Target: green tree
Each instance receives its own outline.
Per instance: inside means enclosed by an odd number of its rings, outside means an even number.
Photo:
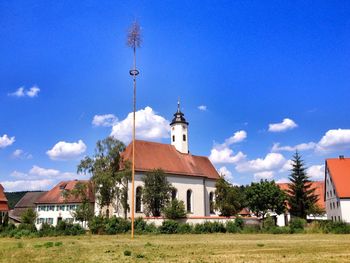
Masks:
[[[274,212],[277,214],[281,214],[285,211],[286,203],[286,196],[284,192],[276,185],[274,181],[261,180],[260,182],[256,183],[253,182],[246,190],[246,197],[249,209],[253,212],[256,216],[264,218],[268,212]]]
[[[303,160],[302,160],[300,155],[297,151],[293,156],[292,163],[292,169],[289,178],[291,182],[289,185],[289,189],[287,190],[289,197],[288,199],[290,207],[290,212],[292,216],[306,219],[307,214],[313,210],[314,210],[318,198],[315,194],[315,188],[312,188],[312,184],[307,175]]]
[[[175,199],[171,201],[166,204],[163,210],[163,214],[164,214],[166,218],[171,219],[175,219],[182,218],[186,217],[186,213],[185,206],[183,201],[179,201],[176,197]]]
[[[235,187],[225,180],[224,175],[223,175],[216,181],[215,200],[215,208],[221,212],[219,213],[223,216],[232,216],[237,214],[241,209],[241,204],[240,200],[241,200],[239,187]]]
[[[111,137],[107,137],[106,139],[97,141],[94,157],[85,157],[78,166],[78,173],[90,174],[94,185],[94,188],[97,194],[96,196],[99,204],[102,207],[107,207],[107,211],[106,216],[109,217],[108,209],[113,202],[121,197],[122,193],[127,192],[127,181],[129,180],[131,172],[128,166],[122,160],[121,154],[125,149],[124,143]],[[123,200],[122,204],[124,211],[128,211],[128,206],[127,201]]]
[[[22,224],[35,225],[35,220],[36,222],[37,215],[36,211],[32,210],[34,209],[29,208],[23,212],[21,216],[21,222]]]
[[[87,222],[89,222],[94,215],[93,206],[93,204],[91,204],[90,197],[90,193],[91,189],[89,189],[89,183],[79,182],[77,182],[74,188],[67,194],[66,193],[67,199],[69,196],[73,196],[81,201],[81,203],[73,213],[73,216],[76,220],[81,222],[84,227],[86,226]]]
[[[160,216],[163,209],[170,199],[171,195],[172,187],[170,183],[168,182],[164,172],[160,169],[156,169],[150,172],[147,172],[143,178],[144,184],[142,201],[143,201],[146,215],[150,214],[154,216]]]

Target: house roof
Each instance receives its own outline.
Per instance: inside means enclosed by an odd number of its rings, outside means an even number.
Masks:
[[[145,172],[160,168],[166,173],[171,174],[204,177],[212,179],[218,179],[219,175],[215,168],[207,157],[181,153],[172,145],[146,141],[136,140],[135,143],[135,170],[141,172]],[[130,143],[122,154],[123,159],[131,161],[132,157],[132,143]]]
[[[80,203],[81,201],[80,197],[76,197],[72,195],[69,196],[65,198],[63,194],[65,191],[69,191],[74,189],[77,183],[81,183],[88,184],[88,192],[87,194],[90,201],[90,202],[94,202],[94,195],[92,185],[90,181],[86,180],[73,180],[71,181],[63,181],[57,184],[55,187],[48,191],[42,194],[35,202],[37,204],[51,204],[72,203]]]
[[[38,199],[40,197],[47,192],[37,191],[39,192],[28,192],[19,200],[15,206],[15,210],[17,208],[33,208],[35,207],[35,203]]]
[[[8,201],[5,195],[3,186],[0,184],[0,201],[4,201],[7,202]]]
[[[340,198],[350,198],[350,158],[332,158],[326,160],[326,166],[328,170],[334,184],[337,195]]]
[[[324,194],[324,181],[312,181],[311,184],[311,188],[315,188],[315,195],[319,197],[318,198],[317,204],[320,208],[325,209]],[[277,183],[281,190],[287,191],[289,188],[289,183]]]

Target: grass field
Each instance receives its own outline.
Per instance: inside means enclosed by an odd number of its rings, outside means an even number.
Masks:
[[[239,234],[209,234],[193,235],[147,235],[137,236],[132,241],[129,235],[105,236],[96,236],[62,237],[13,239],[7,238],[0,238],[0,262],[7,262],[125,262],[282,262],[350,262],[350,235],[301,234],[297,235]],[[130,251],[131,255],[124,255],[125,251]]]

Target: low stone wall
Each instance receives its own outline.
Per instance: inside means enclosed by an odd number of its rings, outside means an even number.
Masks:
[[[213,216],[209,217],[189,217],[175,220],[181,223],[188,223],[193,225],[198,224],[200,224],[206,222],[219,222],[225,224],[230,221],[234,222],[236,217],[228,217]],[[162,217],[145,217],[143,218],[146,222],[150,223],[154,223],[157,227],[158,226],[162,225],[163,221],[168,220]],[[260,221],[258,218],[252,217],[241,217],[243,220],[245,225],[260,225]]]

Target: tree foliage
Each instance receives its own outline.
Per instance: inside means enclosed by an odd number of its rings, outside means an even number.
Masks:
[[[24,224],[31,225],[35,225],[35,222],[37,217],[37,213],[31,208],[29,208],[23,212],[21,216],[21,223]]]
[[[175,199],[171,201],[166,204],[163,210],[163,214],[164,214],[166,218],[171,219],[175,219],[182,218],[186,217],[186,213],[185,206],[183,201],[179,201],[176,197]]]
[[[281,214],[285,211],[286,203],[286,196],[284,192],[276,185],[274,181],[261,180],[260,182],[256,183],[253,182],[246,190],[246,197],[248,204],[249,209],[253,212],[256,216],[264,218],[267,212],[274,212],[277,214]]]
[[[78,173],[90,174],[93,182],[96,193],[96,197],[100,206],[108,208],[118,197],[119,200],[123,193],[127,192],[127,182],[131,176],[130,166],[125,166],[123,170],[121,166],[123,162],[120,153],[125,150],[125,145],[120,141],[111,137],[107,137],[106,139],[97,141],[94,157],[85,157],[78,166]],[[123,200],[122,205],[124,210],[128,210],[127,200]]]
[[[310,213],[315,212],[315,206],[319,198],[315,194],[315,188],[312,188],[312,184],[307,175],[303,160],[302,160],[300,155],[297,151],[293,156],[292,163],[292,169],[289,178],[291,182],[289,185],[288,193],[289,197],[290,212],[292,216],[306,219],[306,216]]]
[[[242,209],[240,191],[239,187],[232,186],[230,183],[225,180],[224,175],[222,175],[217,181],[215,187],[216,185],[215,196],[215,208],[221,212],[219,213],[223,216],[231,216],[235,215]]]
[[[163,209],[170,199],[171,195],[172,187],[170,183],[168,182],[164,172],[160,169],[156,169],[150,172],[147,172],[143,178],[144,184],[142,201],[143,201],[145,212],[148,216],[150,214],[153,216],[160,216]]]

